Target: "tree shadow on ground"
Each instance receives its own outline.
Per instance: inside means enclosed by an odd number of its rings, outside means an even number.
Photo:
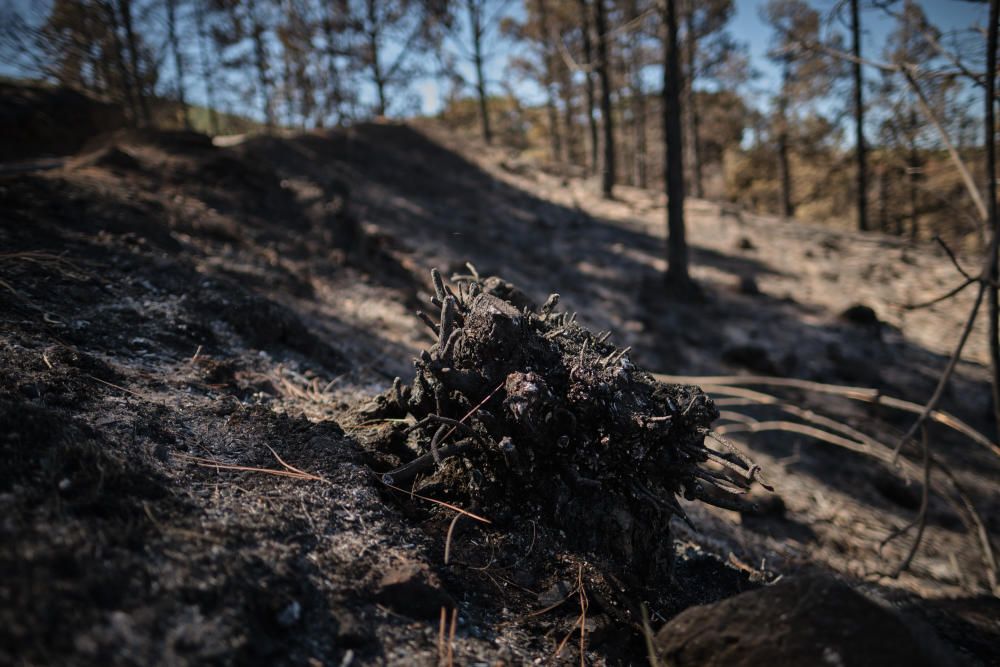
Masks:
[[[603,219],[538,197],[498,178],[414,128],[400,125],[361,125],[342,132],[302,135],[276,145],[272,140],[251,141],[240,148],[248,157],[270,160],[287,177],[321,180],[335,178],[349,185],[352,211],[364,222],[376,225],[399,251],[410,255],[417,265],[465,273],[464,262],[471,261],[483,275],[497,274],[513,282],[538,303],[557,290],[566,309],[580,311],[580,320],[594,330],[612,330],[620,344],[633,346],[633,358],[644,367],[677,373],[711,374],[756,371],[833,383],[869,386],[920,403],[933,391],[937,370],[943,369],[948,359],[913,343],[889,327],[871,328],[844,321],[820,308],[766,294],[745,294],[726,284],[705,284],[706,298],[696,303],[670,300],[659,290],[664,241],[625,222]],[[910,519],[913,509],[878,487],[882,466],[863,456],[809,442],[810,452],[794,468],[819,482],[842,491],[900,522]],[[968,477],[991,528],[1000,529],[988,490],[974,480],[997,465],[986,451],[934,428],[935,450],[956,472]],[[981,430],[988,430],[985,384],[958,376],[942,405]],[[705,264],[734,279],[784,272],[762,261],[694,246],[691,262]],[[865,422],[876,416],[891,429],[906,429],[911,416],[851,408],[841,411],[845,420]],[[751,444],[780,455],[803,438],[786,434],[769,434],[752,437]],[[945,507],[931,520],[945,527],[958,523]]]

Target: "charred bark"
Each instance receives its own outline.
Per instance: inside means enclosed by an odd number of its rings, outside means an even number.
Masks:
[[[168,38],[173,58],[176,79],[176,89],[177,101],[181,108],[184,128],[190,130],[190,115],[186,101],[184,77],[185,70],[184,66],[183,55],[180,49],[179,40],[177,32],[176,0],[167,0],[167,16]]]
[[[590,8],[587,0],[577,0],[581,18],[581,25],[583,52],[586,65],[584,69],[584,80],[586,107],[589,137],[589,170],[591,174],[596,174],[598,169],[598,152],[599,148],[598,127],[595,115],[595,89],[592,72],[593,60],[593,47],[591,37],[591,31]]]
[[[703,187],[703,172],[701,154],[700,129],[700,120],[694,85],[697,69],[697,41],[694,22],[695,5],[692,1],[687,9],[685,17],[686,21],[686,34],[685,43],[687,55],[688,74],[685,81],[685,88],[687,92],[687,112],[689,143],[691,150],[690,158],[692,195],[697,198],[702,198],[704,194]]]
[[[988,311],[989,323],[988,327],[989,345],[992,375],[992,389],[995,426],[1000,434],[1000,298],[997,287],[1000,276],[1000,215],[998,215],[997,198],[995,99],[997,58],[998,26],[1000,19],[998,8],[1000,1],[990,0],[986,63],[985,120],[986,169],[988,189],[988,222],[992,235],[988,259],[989,267],[987,275],[992,284],[987,287]]]
[[[693,288],[688,269],[688,252],[684,216],[683,134],[681,124],[681,91],[683,86],[679,54],[677,17],[675,0],[666,0],[664,27],[666,31],[665,39],[663,99],[664,117],[664,133],[666,144],[666,180],[668,241],[667,251],[668,267],[665,281],[672,291],[683,294]]]
[[[488,144],[492,143],[492,133],[488,109],[488,104],[483,67],[482,39],[483,33],[481,9],[476,0],[467,0],[467,8],[473,45],[473,61],[476,77],[476,87],[483,140]]]
[[[601,181],[603,197],[610,200],[613,196],[613,188],[615,181],[615,147],[611,97],[612,93],[610,75],[610,65],[608,43],[608,29],[606,17],[605,0],[594,0],[595,14],[595,27],[597,34],[597,71],[601,84],[601,109],[603,133],[603,146],[602,177]]]
[[[551,147],[552,162],[559,162],[562,155],[562,144],[558,118],[555,87],[555,67],[551,44],[552,36],[550,29],[546,0],[536,0],[536,6],[539,14],[540,28],[543,42],[542,46],[545,71],[546,103],[546,110],[549,128]]]
[[[867,169],[866,148],[863,129],[864,117],[863,94],[863,77],[861,61],[861,31],[859,13],[858,0],[850,0],[852,43],[852,49],[855,60],[853,64],[856,159],[857,218],[859,231],[868,231],[867,204]]]

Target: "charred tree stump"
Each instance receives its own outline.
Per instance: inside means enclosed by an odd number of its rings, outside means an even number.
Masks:
[[[733,450],[714,451],[705,445],[706,433],[718,413],[711,399],[697,387],[661,384],[631,362],[628,349],[620,349],[576,323],[574,314],[555,312],[557,294],[536,310],[514,286],[496,278],[455,276],[454,289],[432,271],[437,317],[419,314],[438,340],[415,361],[416,375],[408,387],[398,379],[366,408],[367,416],[402,420],[384,439],[405,437],[415,456],[382,476],[385,484],[408,485],[423,475],[429,484],[444,485],[480,511],[496,519],[540,521],[564,534],[567,547],[592,556],[651,585],[663,584],[671,573],[673,552],[669,523],[674,514],[688,520],[677,500],[678,495],[733,509],[749,507],[740,497],[757,477],[759,469]]]

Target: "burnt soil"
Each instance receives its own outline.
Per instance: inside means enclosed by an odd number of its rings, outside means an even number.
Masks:
[[[675,517],[655,550],[670,553],[672,568],[654,584],[631,581],[621,556],[572,539],[554,516],[524,512],[514,491],[483,501],[446,475],[425,479],[419,495],[480,510],[488,525],[384,484],[381,474],[414,458],[427,445],[385,435],[400,425],[373,421],[372,399],[416,378],[413,360],[437,338],[412,312],[430,308],[429,270],[504,276],[536,306],[559,291],[560,307],[592,332],[611,330],[615,350],[631,347],[630,365],[677,374],[763,373],[871,387],[919,403],[930,394],[963,318],[963,299],[911,314],[898,305],[953,285],[953,269],[939,248],[757,217],[696,200],[688,205],[700,300],[672,301],[660,292],[663,202],[656,193],[623,187],[617,202],[601,202],[588,182],[554,175],[517,156],[428,126],[366,125],[332,133],[245,139],[223,148],[194,133],[129,132],[106,136],[50,172],[3,175],[0,192],[0,662],[7,664],[438,664],[441,609],[456,609],[454,663],[580,662],[575,638],[554,655],[586,606],[586,661],[593,664],[646,664],[646,646],[635,613],[646,607],[653,631],[692,605],[722,600],[796,573],[826,572],[933,632],[960,662],[996,664],[1000,613],[966,517],[942,498],[932,497],[924,543],[910,570],[897,579],[882,576],[906,553],[906,539],[879,546],[888,533],[911,520],[920,502],[920,484],[876,460],[782,431],[738,438],[737,447],[766,470],[776,494],[754,491],[758,510],[738,512],[680,499],[691,525]],[[991,536],[1000,533],[997,460],[989,451],[936,428],[932,444],[978,509]],[[982,331],[978,331],[943,406],[992,437]],[[891,442],[908,424],[906,416],[812,395],[785,393],[789,399]],[[555,466],[552,483],[570,489],[576,477]]]

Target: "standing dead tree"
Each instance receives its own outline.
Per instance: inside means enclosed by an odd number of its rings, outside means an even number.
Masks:
[[[687,0],[683,5],[683,58],[685,62],[684,73],[684,104],[687,141],[685,153],[689,160],[689,176],[690,192],[696,199],[704,196],[704,168],[706,153],[702,135],[702,108],[704,91],[696,89],[695,84],[714,80],[717,85],[722,85],[718,78],[726,68],[733,64],[740,47],[725,30],[735,13],[735,6],[732,0]]]
[[[598,127],[595,115],[596,96],[593,75],[590,67],[593,57],[593,48],[591,34],[591,27],[590,8],[588,0],[577,0],[581,18],[581,35],[584,61],[588,65],[582,69],[584,77],[584,83],[586,99],[586,113],[588,126],[589,144],[589,168],[591,174],[596,174],[598,167],[598,152],[599,148]]]
[[[494,131],[489,106],[488,83],[486,73],[486,65],[493,55],[490,51],[491,37],[497,27],[501,26],[501,15],[507,10],[510,0],[465,0],[464,7],[465,21],[451,19],[450,15],[444,14],[445,31],[443,35],[448,41],[455,56],[466,62],[471,68],[473,78],[470,82],[452,62],[444,66],[459,86],[473,88],[477,104],[481,136],[488,145],[493,142]]]
[[[594,0],[595,16],[595,26],[597,34],[597,73],[601,83],[601,110],[603,134],[602,191],[603,197],[610,200],[613,196],[613,188],[615,180],[615,147],[611,97],[612,93],[610,74],[609,44],[608,24],[606,15],[605,0]]]
[[[178,20],[177,15],[177,0],[166,0],[168,39],[174,64],[177,101],[180,106],[185,129],[190,129],[190,117],[185,95],[185,71],[183,53],[180,47],[180,42],[177,27]]]
[[[135,92],[138,102],[141,120],[144,125],[151,125],[152,119],[148,98],[140,73],[142,68],[141,63],[142,59],[140,54],[139,41],[134,28],[133,11],[131,0],[118,0],[118,9],[125,32],[128,59],[135,87]]]
[[[860,60],[861,54],[861,31],[858,0],[850,0],[852,52],[856,59],[853,66],[855,132],[856,176],[856,187],[857,223],[860,231],[866,231],[868,227],[867,206],[867,171],[866,150],[864,132],[863,72]]]
[[[194,7],[199,60],[206,104],[209,115],[210,128],[213,135],[218,135],[220,131],[219,117],[216,107],[214,68],[218,59],[217,55],[214,51],[210,54],[212,43],[209,37],[207,26],[208,22],[207,0],[198,0]]]
[[[997,0],[990,0],[984,103],[985,107],[985,120],[986,170],[989,201],[986,220],[993,234],[980,283],[980,289],[988,288],[989,339],[988,344],[993,374],[992,391],[995,425],[1000,433],[1000,299],[998,295],[998,279],[1000,275],[1000,220],[997,207],[995,113],[998,25],[1000,19]]]
[[[374,111],[377,116],[384,116],[389,112],[391,88],[405,87],[421,70],[416,57],[439,36],[435,33],[436,27],[444,23],[442,15],[443,8],[433,3],[423,3],[410,0],[364,0],[363,6],[352,8],[352,27],[361,37],[362,44],[358,55],[360,65],[370,73],[371,82],[375,90],[375,104]]]
[[[480,117],[482,135],[484,140],[488,144],[492,142],[492,134],[489,116],[483,67],[484,62],[482,45],[484,32],[484,26],[482,13],[483,5],[475,0],[467,0],[466,6],[468,14],[469,26],[473,49],[473,61],[476,77],[476,88]]]
[[[683,139],[681,124],[681,91],[683,87],[681,76],[677,10],[675,0],[667,0],[665,4],[664,74],[663,93],[664,133],[666,144],[666,177],[668,244],[668,267],[666,275],[666,282],[669,289],[678,294],[689,292],[693,287],[688,268],[688,253],[684,218]]]
[[[544,82],[547,95],[546,100],[546,111],[548,120],[551,145],[552,158],[554,162],[558,162],[562,154],[562,141],[557,114],[556,95],[555,57],[552,48],[553,40],[548,9],[547,0],[536,0],[536,9],[538,17],[538,29],[540,34],[544,74]]]

